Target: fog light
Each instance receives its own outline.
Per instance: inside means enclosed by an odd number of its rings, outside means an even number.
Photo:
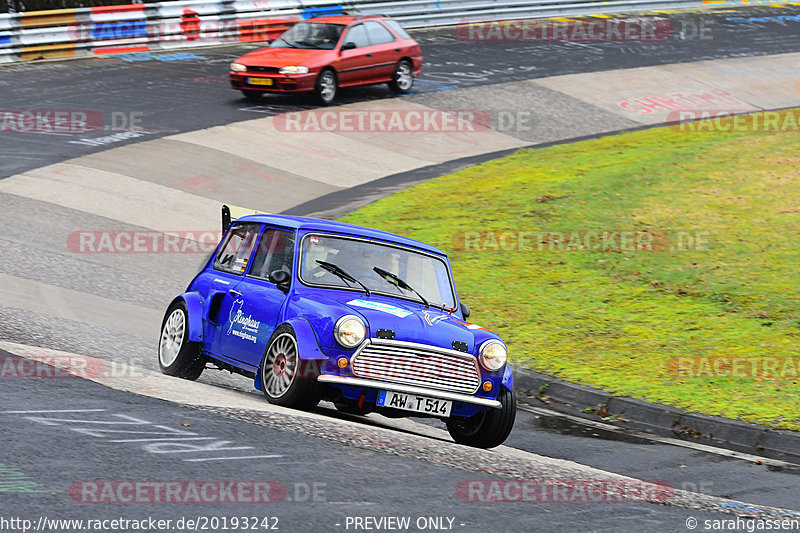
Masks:
[[[483,390],[487,392],[491,391],[493,387],[492,382],[488,380],[483,382]]]
[[[347,358],[343,357],[340,357],[337,362],[339,368],[343,368],[347,367],[348,363],[348,362]]]

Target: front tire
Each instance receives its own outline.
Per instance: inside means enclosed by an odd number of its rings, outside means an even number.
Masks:
[[[319,75],[315,84],[315,93],[320,103],[325,106],[330,105],[335,99],[338,89],[338,81],[336,75],[332,69],[325,69]]]
[[[181,299],[170,306],[163,320],[158,350],[160,371],[164,374],[190,380],[195,380],[202,374],[206,364],[206,358],[201,354],[200,344],[188,340],[188,314],[185,302]]]
[[[514,391],[501,386],[501,391],[498,396],[501,405],[500,409],[494,408],[468,418],[460,417],[455,417],[447,421],[448,432],[457,443],[479,448],[492,448],[500,445],[507,439],[513,427],[516,413],[516,400]]]
[[[389,84],[391,91],[397,94],[406,94],[410,92],[414,82],[414,77],[413,66],[409,60],[404,59],[398,62],[393,73],[392,80]]]
[[[314,370],[313,362],[301,361],[294,332],[291,326],[284,324],[277,328],[269,342],[261,363],[260,378],[263,391],[269,403],[291,408],[307,410],[312,409],[319,403],[320,398],[317,374]]]

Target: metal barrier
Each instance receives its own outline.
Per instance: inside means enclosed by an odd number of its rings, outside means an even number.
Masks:
[[[706,4],[719,4],[722,0],[620,0],[598,1],[576,0],[371,0],[182,0],[167,2],[0,14],[0,63],[46,58],[87,56],[182,48],[240,42],[266,41],[279,35],[298,20],[329,14],[386,15],[394,17],[406,28],[421,28],[478,21],[521,19],[583,14],[700,7]]]
[[[406,28],[421,28],[452,25],[470,22],[522,19],[589,14],[614,13],[662,9],[696,8],[709,4],[711,0],[613,0],[609,1],[569,0],[415,0],[392,1],[352,1],[343,3],[348,12],[369,15],[379,14],[394,17]]]

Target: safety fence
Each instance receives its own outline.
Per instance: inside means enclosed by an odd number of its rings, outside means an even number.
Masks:
[[[479,21],[520,19],[584,14],[700,7],[704,5],[730,3],[723,0],[616,0],[602,1],[580,0],[371,0],[181,0],[165,2],[107,6],[0,14],[0,63],[46,58],[87,56],[182,48],[242,42],[260,42],[275,38],[298,20],[319,16],[344,13],[358,15],[386,15],[394,17],[406,28],[419,28]]]

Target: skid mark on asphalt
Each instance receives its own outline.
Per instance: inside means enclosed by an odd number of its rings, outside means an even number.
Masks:
[[[223,460],[284,457],[276,454],[252,456],[226,455],[225,452],[253,449],[253,446],[235,446],[233,441],[225,440],[212,436],[203,436],[195,432],[154,423],[123,413],[113,413],[103,409],[83,409],[79,410],[38,410],[33,413],[46,416],[31,416],[31,412],[3,411],[8,415],[21,415],[24,420],[49,426],[60,426],[65,429],[112,443],[138,444],[141,451],[152,454],[175,454],[190,453],[194,454],[210,452],[223,454],[206,457],[183,458],[182,461],[193,462]],[[136,435],[148,435],[144,438],[124,439],[114,439],[110,438],[121,434]],[[68,412],[81,418],[60,416]],[[123,426],[128,429],[111,429]],[[130,426],[138,426],[130,430]],[[161,437],[149,437],[157,435]]]

